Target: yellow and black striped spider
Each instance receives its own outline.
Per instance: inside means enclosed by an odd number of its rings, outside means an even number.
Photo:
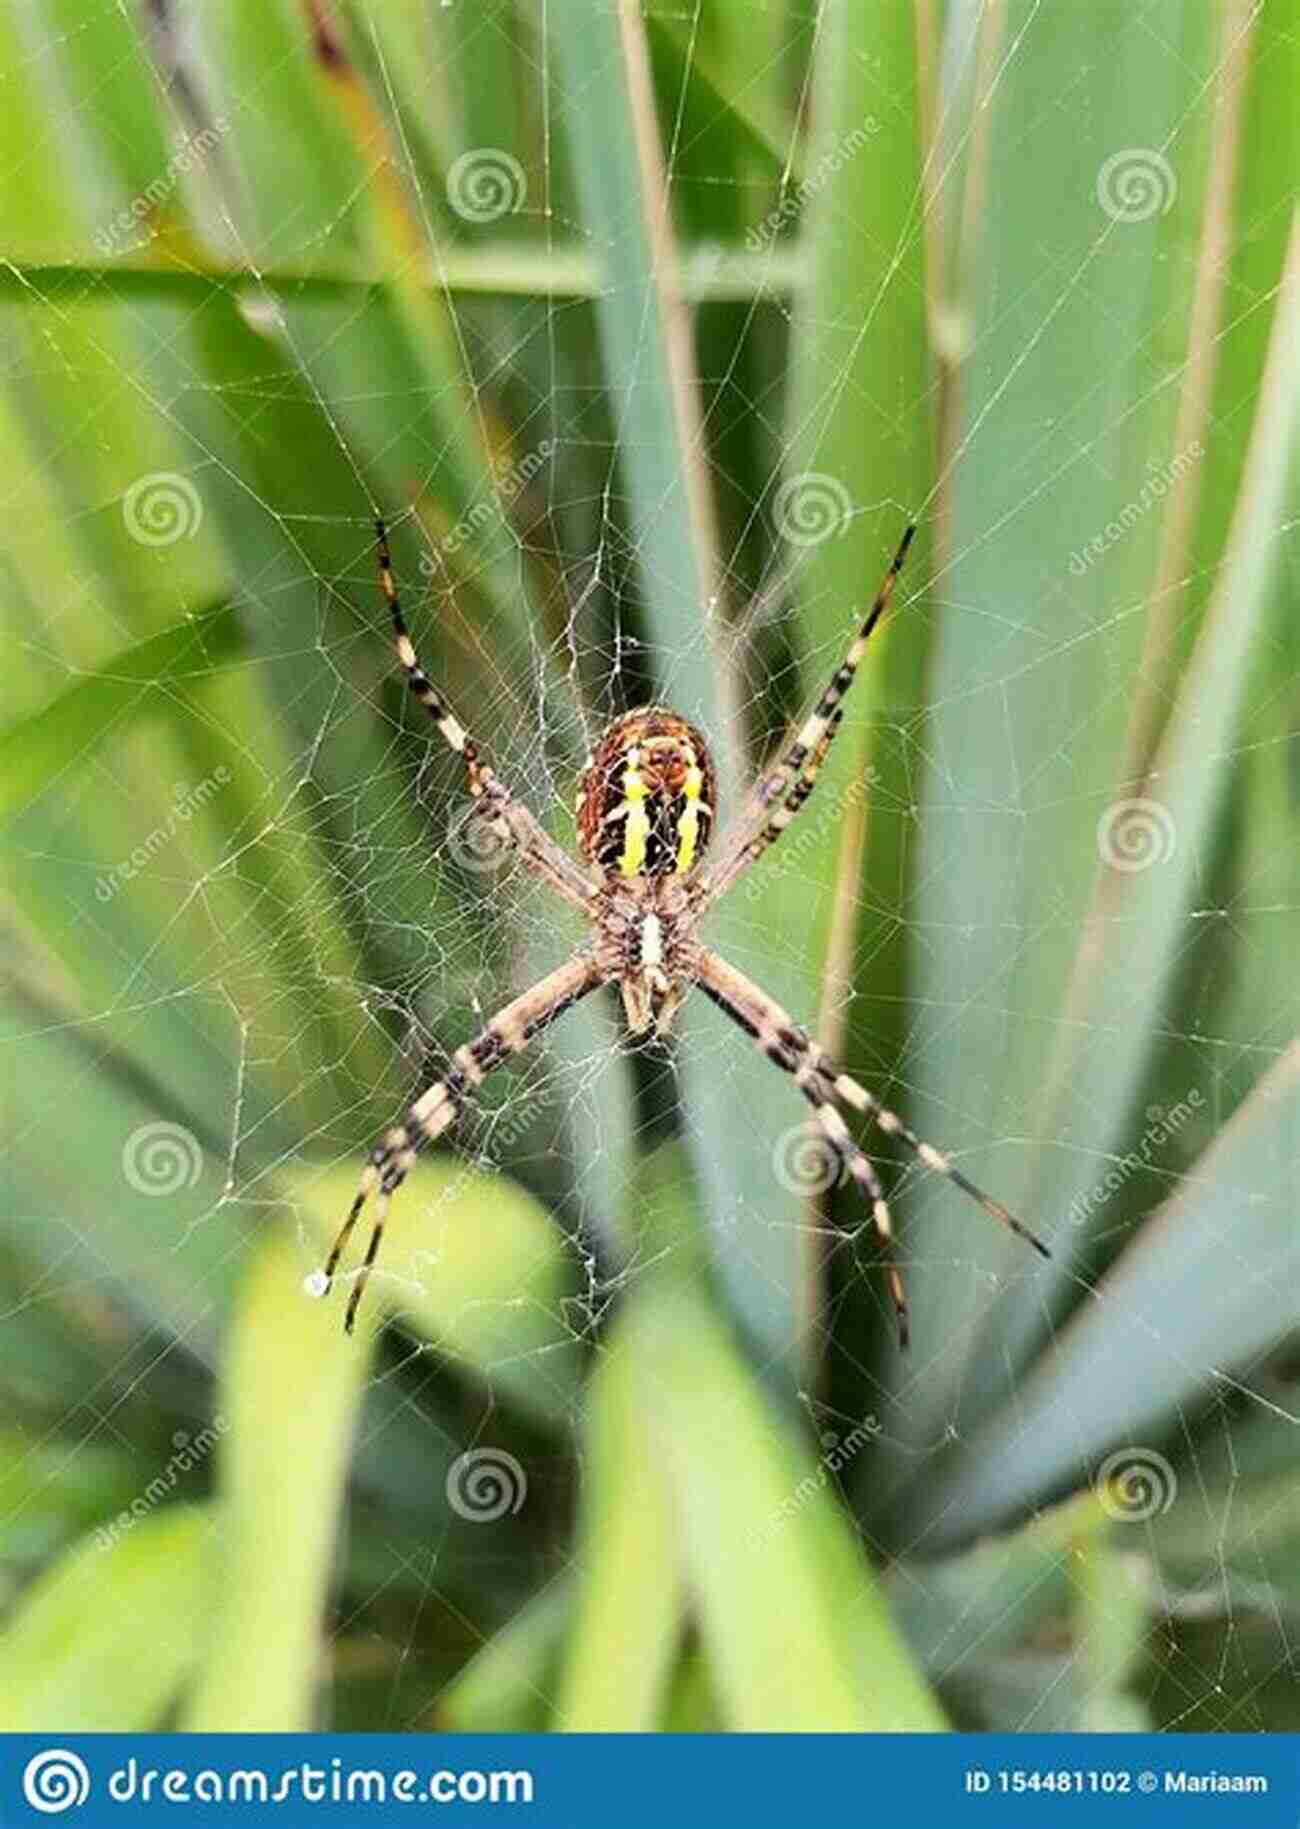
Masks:
[[[641,707],[616,718],[603,732],[583,771],[576,807],[581,863],[562,849],[496,774],[421,669],[402,614],[384,524],[377,520],[379,575],[393,619],[397,654],[415,697],[425,706],[446,744],[464,761],[474,814],[565,902],[586,916],[592,935],[570,960],[503,1007],[470,1042],[455,1051],[450,1072],[422,1093],[369,1155],[357,1194],[323,1269],[309,1283],[322,1296],[330,1290],[344,1249],[369,1196],[378,1195],[366,1256],[351,1290],[344,1323],[349,1333],[379,1249],[388,1207],[420,1149],[446,1131],[485,1075],[522,1049],[566,1010],[603,984],[618,984],[630,1031],[666,1033],[686,996],[697,986],[801,1089],[825,1134],[866,1196],[882,1247],[891,1251],[891,1215],[875,1168],[852,1137],[835,1101],[868,1115],[882,1132],[901,1139],[926,1167],[950,1179],[995,1218],[1047,1256],[1041,1241],[833,1061],[775,1000],[697,938],[700,918],[779,837],[807,801],[840,722],[842,701],[889,600],[915,531],[910,524],[866,617],[795,739],[759,777],[740,818],[706,862],[715,820],[713,764],[703,735],[678,713],[660,706]],[[907,1344],[907,1309],[901,1276],[891,1259],[887,1271],[901,1342]]]

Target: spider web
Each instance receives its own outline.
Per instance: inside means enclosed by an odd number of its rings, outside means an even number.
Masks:
[[[21,872],[45,884],[82,956],[103,955],[79,984],[46,948],[24,900],[15,934],[28,981],[15,1000],[18,1038],[67,1050],[71,1099],[90,1098],[95,1077],[122,1071],[154,1128],[138,1181],[179,1160],[195,1203],[178,1224],[144,1193],[172,1278],[174,1339],[115,1323],[126,1338],[88,1400],[45,1400],[49,1434],[78,1450],[128,1438],[142,1406],[184,1406],[192,1356],[206,1360],[211,1295],[261,1221],[289,1213],[305,1278],[322,1261],[310,1179],[359,1168],[360,1152],[498,1006],[564,957],[580,935],[555,902],[469,820],[459,766],[399,686],[374,573],[373,513],[393,522],[395,564],[421,660],[496,768],[563,843],[578,769],[603,724],[651,696],[708,722],[735,805],[749,776],[841,659],[853,609],[832,593],[827,553],[867,527],[875,585],[908,515],[943,533],[904,578],[910,659],[855,689],[865,705],[847,756],[709,937],[823,1034],[870,1088],[1013,1206],[1031,1198],[1055,1155],[1086,1158],[1087,1247],[1050,1294],[1023,1295],[1030,1267],[939,1179],[884,1149],[917,1347],[901,1368],[870,1233],[793,1089],[695,997],[670,1052],[633,1050],[603,992],[492,1078],[448,1147],[438,1188],[395,1216],[375,1291],[431,1298],[446,1274],[443,1227],[466,1186],[504,1173],[559,1220],[569,1278],[559,1293],[468,1294],[434,1341],[399,1320],[374,1364],[358,1478],[347,1524],[339,1646],[362,1637],[378,1651],[368,1725],[412,1726],[427,1718],[440,1679],[427,1661],[427,1638],[461,1618],[466,1652],[532,1597],[573,1577],[564,1511],[588,1476],[580,1427],[568,1449],[536,1436],[539,1418],[582,1425],[586,1400],[564,1368],[602,1352],[612,1314],[675,1248],[629,1207],[639,1157],[681,1138],[707,1197],[714,1274],[772,1382],[804,1413],[944,1694],[970,1725],[1277,1726],[1280,1688],[1294,1714],[1296,1594],[1277,1578],[1274,1545],[1294,1501],[1295,1365],[1280,1352],[1219,1369],[1170,1424],[1118,1442],[1107,1499],[1143,1600],[1142,1667],[1117,1672],[1063,1597],[1031,1602],[993,1550],[926,1563],[926,1533],[905,1520],[930,1471],[946,1473],[998,1411],[1015,1408],[1022,1368],[1058,1346],[1137,1220],[1182,1185],[1296,1030],[1294,991],[1285,1009],[1226,994],[1215,978],[1231,947],[1276,949],[1278,873],[1206,839],[1177,985],[1125,1119],[1124,1146],[1046,1129],[1037,1081],[1074,1019],[1046,991],[1079,945],[1065,878],[1030,895],[1024,881],[1054,866],[1054,809],[1088,798],[1090,750],[1129,713],[1144,601],[1131,593],[1163,512],[1142,501],[1153,463],[1176,484],[1172,409],[1165,447],[1138,450],[1127,431],[1153,393],[1181,399],[1192,359],[1170,362],[1176,300],[1112,320],[1114,376],[1080,375],[1060,424],[1034,420],[1043,373],[1096,299],[1105,252],[1134,237],[1149,212],[1133,184],[1175,184],[1212,130],[1249,7],[1205,60],[1207,78],[1179,76],[1171,41],[1137,176],[1111,172],[1093,233],[1072,251],[1046,240],[1024,297],[992,295],[978,323],[938,305],[931,330],[941,358],[918,393],[900,384],[859,402],[873,438],[942,418],[939,458],[919,499],[881,486],[862,498],[823,457],[872,337],[893,338],[910,258],[963,259],[962,211],[1021,182],[1041,138],[1067,133],[1073,107],[1099,156],[1123,150],[1106,137],[1100,63],[1024,122],[1024,151],[980,124],[1049,28],[1036,6],[1010,27],[957,7],[930,47],[939,107],[901,228],[866,304],[855,303],[831,384],[799,395],[790,379],[800,311],[847,308],[825,292],[791,291],[790,218],[817,220],[825,180],[807,162],[816,55],[831,28],[819,10],[768,26],[789,108],[774,172],[760,159],[711,163],[716,44],[692,7],[654,15],[666,183],[704,303],[696,320],[701,445],[690,453],[713,495],[715,588],[703,605],[663,610],[684,575],[671,536],[690,520],[679,499],[649,517],[635,494],[638,386],[655,373],[656,300],[643,300],[644,371],[611,396],[599,367],[599,303],[570,293],[511,302],[457,284],[464,252],[490,251],[504,219],[555,261],[602,256],[610,226],[582,218],[562,148],[567,82],[546,10],[429,23],[444,85],[477,34],[495,34],[520,86],[528,158],[476,135],[488,108],[468,106],[454,144],[433,137],[419,107],[421,69],[360,3],[346,32],[317,12],[318,51],[347,63],[387,121],[386,153],[366,175],[382,202],[397,173],[401,269],[432,274],[438,310],[345,288],[332,300],[282,279],[297,266],[346,273],[356,261],[357,201],[300,231],[291,187],[283,200],[240,197],[242,163],[230,136],[257,132],[258,91],[238,94],[233,129],[216,129],[203,38],[159,7],[152,53],[160,102],[192,140],[212,130],[195,204],[232,277],[212,283],[217,307],[234,303],[245,343],[222,376],[205,348],[202,308],[145,298],[108,305],[86,277],[21,280],[46,338],[9,334],[19,398],[56,376],[70,401],[83,363],[108,366],[131,405],[123,427],[96,425],[105,476],[158,481],[139,456],[142,429],[189,454],[151,498],[136,500],[159,603],[182,609],[197,642],[157,692],[170,722],[130,725],[56,776],[58,806],[20,833]],[[401,1481],[373,1470],[423,1435],[445,1461],[489,1449],[526,1468],[531,1520],[493,1548],[494,1596],[465,1629],[467,1552],[453,1520],[434,1537]],[[120,1192],[123,1155],[86,1205],[57,1178],[30,1209],[59,1241],[47,1257],[23,1235],[11,1267],[12,1366],[27,1323],[69,1297],[121,1307],[117,1246],[103,1213]],[[109,681],[140,628],[64,568],[30,647],[33,710],[68,685]],[[232,661],[209,612],[196,526],[172,537],[166,514],[257,529],[235,556],[235,606],[250,637]],[[1296,664],[1272,636],[1275,677],[1230,732],[1224,773],[1238,780],[1261,749],[1287,743]],[[1134,765],[1101,808],[1116,870],[1160,868],[1141,847],[1173,847]],[[725,254],[698,229],[726,211],[757,228],[770,281],[728,315]],[[1183,540],[1170,639],[1181,650],[1210,596],[1216,570]],[[997,907],[963,907],[943,887],[972,881],[971,848],[994,845],[1012,887]],[[870,159],[906,98],[874,74],[872,128],[835,159]],[[1217,398],[1194,423],[1245,456],[1249,415]],[[1226,297],[1216,340],[1230,348],[1272,299]],[[60,1144],[57,1113],[27,1114],[26,1158],[43,1161]],[[301,429],[305,453],[261,448],[258,419]],[[125,311],[139,363],[82,310]],[[90,605],[106,614],[87,651],[68,634]],[[1056,683],[1025,727],[1029,675]],[[494,458],[491,484],[466,472],[466,447]],[[34,67],[58,66],[68,40],[31,47]],[[1163,9],[1134,8],[1131,29],[1157,36]],[[500,1309],[500,1336],[475,1332],[479,1309]],[[852,865],[882,858],[896,872],[883,884]],[[1146,1322],[1177,1350],[1179,1317]],[[1294,1186],[1294,1157],[1278,1166],[1278,1199]]]

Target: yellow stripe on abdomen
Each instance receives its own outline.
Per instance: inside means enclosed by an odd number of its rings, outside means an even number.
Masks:
[[[645,867],[650,825],[645,803],[648,791],[636,763],[634,750],[622,777],[623,802],[620,810],[624,816],[624,840],[619,862],[620,873],[625,876],[639,875]]]
[[[698,765],[692,764],[687,771],[682,785],[686,803],[677,825],[677,850],[674,873],[681,875],[689,872],[697,855],[700,827],[700,805],[704,775]]]

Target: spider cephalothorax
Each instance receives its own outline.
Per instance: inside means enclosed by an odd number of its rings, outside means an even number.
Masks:
[[[699,919],[780,836],[807,801],[840,724],[843,701],[901,569],[914,531],[909,527],[873,603],[805,722],[753,786],[746,806],[709,861],[703,861],[714,823],[715,773],[704,737],[687,719],[662,706],[643,707],[618,717],[602,734],[584,771],[576,805],[581,863],[559,846],[499,777],[437,692],[418,662],[399,604],[383,522],[377,522],[380,577],[392,614],[397,653],[414,696],[425,706],[444,741],[462,760],[479,815],[534,874],[588,923],[589,939],[572,957],[497,1011],[477,1036],[457,1049],[445,1074],[422,1093],[370,1153],[357,1194],[323,1269],[308,1280],[314,1293],[327,1293],[357,1219],[370,1195],[378,1197],[370,1241],[347,1306],[349,1332],[380,1244],[388,1206],[423,1146],[438,1139],[458,1117],[484,1076],[523,1049],[566,1010],[604,984],[618,984],[631,1030],[665,1032],[685,997],[696,987],[729,1016],[775,1066],[790,1075],[870,1206],[872,1221],[887,1252],[892,1238],[889,1208],[873,1163],[853,1139],[838,1105],[861,1112],[1047,1256],[1040,1241],[834,1061],[775,1000],[698,938]],[[900,1271],[890,1261],[888,1275],[902,1342],[906,1344],[906,1308]]]

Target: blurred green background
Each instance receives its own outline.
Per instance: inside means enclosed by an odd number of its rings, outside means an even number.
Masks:
[[[0,1728],[1272,1728],[1300,1726],[1300,1358],[1297,1354],[1300,950],[1297,39],[1285,4],[1008,0],[1008,5],[231,0],[222,6],[0,0],[0,447],[4,448],[5,1196],[0,1261]],[[1052,1241],[1044,1265],[877,1136],[913,1304],[913,1351],[899,1355],[862,1211],[818,1152],[798,1093],[697,997],[671,1053],[628,1049],[612,1001],[584,1006],[484,1089],[481,1113],[419,1167],[398,1203],[363,1328],[303,1296],[375,1135],[488,1013],[573,944],[571,920],[464,828],[460,776],[396,678],[372,554],[374,511],[385,512],[421,656],[506,775],[563,839],[584,746],[614,711],[662,695],[715,732],[729,802],[835,662],[911,513],[922,531],[809,812],[712,921],[711,936],[894,1105]]]

